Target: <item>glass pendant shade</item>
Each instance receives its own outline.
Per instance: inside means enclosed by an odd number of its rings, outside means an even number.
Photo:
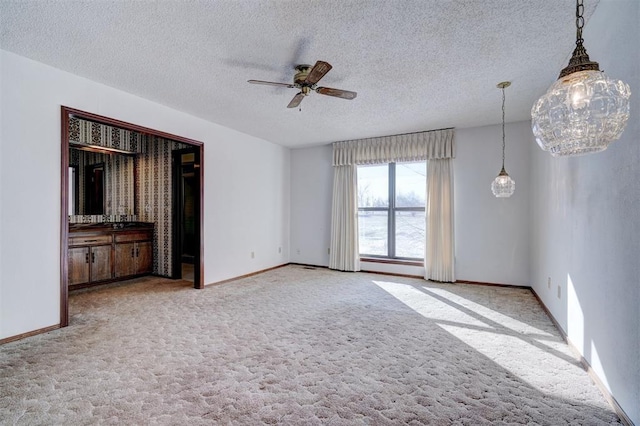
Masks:
[[[603,72],[594,70],[575,72],[559,79],[548,90],[532,107],[532,128],[536,141],[540,147],[554,156],[568,156],[586,154],[605,150],[609,144],[621,136],[629,116],[629,108],[630,88],[625,82],[608,78]]]
[[[533,106],[531,112],[533,133],[538,144],[542,149],[549,152],[554,156],[572,156],[603,151],[612,142],[619,138],[623,131],[629,117],[630,86],[623,82],[608,78],[599,68],[598,63],[590,60],[583,43],[582,32],[584,24],[582,0],[576,0],[576,46],[568,65],[561,72],[559,78]]]
[[[505,169],[505,149],[506,145],[505,138],[505,94],[504,89],[510,86],[512,82],[506,81],[497,84],[497,88],[501,89],[502,93],[502,168],[498,176],[493,181],[491,185],[491,190],[495,197],[502,198],[508,198],[515,192],[515,182],[507,173]]]
[[[515,189],[515,183],[513,179],[507,174],[504,167],[499,174],[494,180],[491,185],[491,189],[494,195],[499,198],[505,198],[509,197],[514,193]]]

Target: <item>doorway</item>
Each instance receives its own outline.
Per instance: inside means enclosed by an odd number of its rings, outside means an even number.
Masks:
[[[104,214],[104,178],[105,166],[103,162],[98,164],[88,165],[85,169],[85,189],[86,191],[85,198],[87,205],[85,209],[86,214],[91,215],[100,215]],[[70,195],[70,199],[75,197]]]
[[[172,151],[172,169],[173,183],[172,187],[173,219],[173,264],[172,268],[173,274],[172,278],[193,281],[195,277],[195,255],[197,248],[198,221],[196,213],[199,209],[200,198],[198,197],[199,191],[199,182],[197,178],[200,161],[198,151],[193,148]]]
[[[70,118],[75,117],[84,120],[118,128],[187,145],[194,155],[194,160],[192,164],[192,174],[188,176],[193,193],[192,226],[193,232],[189,233],[193,268],[193,287],[199,289],[204,288],[203,237],[203,173],[202,160],[204,156],[204,146],[202,142],[197,141],[129,123],[67,107],[61,106],[61,206],[60,223],[61,235],[60,242],[61,246],[60,281],[60,327],[65,327],[69,325],[68,275],[69,269],[69,215],[74,213],[70,196],[75,198],[70,189],[74,189],[74,178],[69,171],[70,160],[69,155]],[[97,193],[95,199],[105,198]],[[177,256],[172,256],[172,263]],[[104,170],[101,177],[104,178]]]

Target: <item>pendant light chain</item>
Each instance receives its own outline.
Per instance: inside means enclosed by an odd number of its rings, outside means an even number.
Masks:
[[[584,24],[584,20],[583,15],[584,11],[583,0],[576,0],[576,26],[577,30],[576,37],[576,45],[581,45],[584,41],[582,37],[582,32]]]
[[[505,94],[504,87],[501,88],[502,92],[502,170],[504,170],[505,158]]]
[[[491,185],[491,189],[494,195],[499,198],[508,198],[515,192],[515,182],[508,174],[505,169],[506,134],[505,129],[505,115],[506,111],[505,106],[505,89],[511,85],[511,81],[504,81],[497,84],[496,87],[501,89],[502,93],[502,167],[497,177],[493,181]]]

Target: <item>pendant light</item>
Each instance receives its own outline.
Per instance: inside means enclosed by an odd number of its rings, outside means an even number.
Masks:
[[[532,107],[532,129],[537,143],[544,151],[549,151],[552,156],[572,156],[602,151],[622,134],[629,116],[630,87],[625,82],[608,78],[599,68],[598,62],[591,62],[583,44],[582,31],[584,24],[583,12],[584,8],[582,0],[576,0],[576,22],[577,32],[576,47],[567,67],[562,70],[558,79]]]
[[[497,87],[502,90],[502,169],[491,185],[491,189],[494,195],[499,198],[506,198],[511,196],[515,190],[515,182],[507,173],[504,166],[505,160],[505,96],[504,89],[512,84],[508,81],[497,84]]]

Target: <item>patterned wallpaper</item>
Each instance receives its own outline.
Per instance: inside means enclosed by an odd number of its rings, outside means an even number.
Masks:
[[[104,163],[105,167],[105,215],[130,215],[134,214],[135,203],[134,196],[134,165],[135,161],[133,157],[115,154],[108,154],[89,152],[76,149],[70,148],[69,163],[70,166],[77,166],[78,180],[78,192],[79,198],[76,215],[85,215],[85,166]]]
[[[134,218],[142,222],[154,222],[154,259],[153,274],[171,277],[172,269],[172,151],[189,147],[189,145],[161,138],[150,136],[76,118],[69,118],[69,135],[71,143],[89,144],[122,149],[139,153],[134,157],[89,153],[72,149],[70,153],[70,164],[95,164],[88,161],[105,162],[106,172],[110,175],[121,175],[108,189],[112,207],[117,210],[103,216],[74,216],[69,218],[78,223],[103,222]],[[134,183],[133,171],[129,174],[129,168],[137,170],[137,178]],[[125,216],[120,217],[119,206],[124,206]],[[80,154],[76,155],[73,151],[87,154],[86,158],[80,160]],[[135,185],[136,200],[132,200]],[[81,177],[84,166],[79,168]],[[121,174],[115,170],[128,171]],[[98,156],[105,156],[100,161]]]
[[[143,140],[147,137],[139,133],[80,119],[72,116],[69,120],[69,138],[71,143],[76,143],[94,145],[106,147],[115,148],[132,152],[139,152]]]
[[[155,223],[154,244],[154,272],[160,275],[171,276],[172,270],[172,151],[188,147],[188,145],[157,137],[148,137],[143,141],[141,152],[137,158],[137,195],[136,210],[141,221]]]

